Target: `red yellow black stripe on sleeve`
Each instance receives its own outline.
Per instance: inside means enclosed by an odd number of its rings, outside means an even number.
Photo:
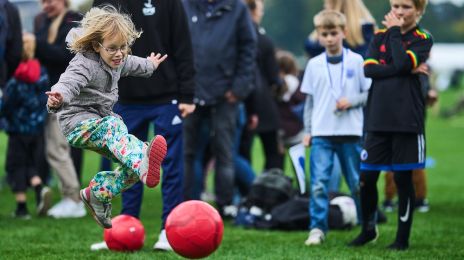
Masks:
[[[430,35],[427,31],[418,29],[416,29],[413,34],[417,37],[418,37],[422,39],[430,39]]]
[[[379,61],[375,59],[371,58],[368,58],[364,60],[364,66],[370,65],[373,64],[379,64]]]
[[[415,69],[418,65],[418,61],[417,56],[413,51],[409,50],[406,51],[406,52],[410,58],[413,65],[413,69]]]

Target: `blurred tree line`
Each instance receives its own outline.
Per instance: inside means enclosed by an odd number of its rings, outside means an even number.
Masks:
[[[304,38],[314,29],[312,20],[315,14],[321,10],[323,6],[323,0],[265,0],[265,4],[266,12],[262,24],[268,34],[274,41],[277,47],[292,51],[295,55],[300,56],[304,54],[303,47]],[[435,42],[443,42],[464,43],[464,5],[458,6],[451,3],[443,3],[439,4],[429,4],[427,8],[424,16],[420,23],[422,27],[430,31],[434,38]],[[363,0],[375,18],[379,27],[383,27],[381,23],[385,14],[390,10],[389,0]]]

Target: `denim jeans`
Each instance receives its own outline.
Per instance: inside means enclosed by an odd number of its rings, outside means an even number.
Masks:
[[[310,229],[319,228],[324,232],[328,232],[328,212],[329,208],[328,189],[334,163],[334,154],[337,154],[340,161],[341,170],[344,176],[352,196],[355,201],[358,215],[358,221],[360,221],[361,212],[359,198],[359,185],[360,157],[361,147],[360,142],[344,143],[338,142],[334,142],[327,138],[321,137],[313,137],[311,143],[310,168],[310,198],[309,209],[311,218]]]

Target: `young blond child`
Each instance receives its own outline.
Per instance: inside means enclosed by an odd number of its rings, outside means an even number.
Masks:
[[[425,62],[428,58],[433,42],[429,33],[418,26],[418,22],[425,11],[427,0],[390,0],[391,10],[386,14],[382,23],[387,28],[377,32],[368,50],[364,64],[365,75],[373,79],[367,103],[365,124],[364,128],[366,133],[361,158],[360,190],[362,207],[363,223],[361,233],[349,245],[354,246],[361,246],[376,240],[379,234],[376,225],[376,212],[378,200],[377,181],[381,171],[393,171],[395,181],[398,191],[398,220],[396,237],[394,241],[388,248],[394,250],[406,250],[409,246],[409,238],[412,225],[415,200],[412,178],[412,170],[425,168],[425,140],[424,133],[425,97],[419,77],[419,73],[427,74],[427,68]]]
[[[49,85],[49,80],[48,75],[45,69],[34,56],[35,48],[35,41],[29,34],[23,34],[23,49],[21,62],[16,69],[13,77],[7,83],[4,90],[3,103],[0,108],[0,116],[4,118],[6,123],[5,129],[8,134],[8,145],[6,157],[6,168],[8,181],[15,196],[17,207],[13,215],[16,218],[26,219],[30,218],[29,212],[26,206],[26,193],[28,186],[34,188],[36,195],[36,206],[37,215],[44,216],[51,204],[51,190],[44,185],[39,175],[38,168],[44,152],[44,126],[47,113],[45,106],[48,97],[44,94]]]
[[[111,111],[118,98],[118,81],[120,77],[129,76],[149,77],[167,57],[152,53],[147,59],[129,55],[130,46],[141,33],[137,31],[129,16],[119,13],[113,6],[104,6],[100,8],[92,8],[85,16],[76,30],[71,30],[68,36],[70,43],[70,50],[76,54],[58,81],[47,94],[48,98],[47,105],[50,112],[57,113],[59,123],[65,137],[72,146],[92,150],[109,158],[118,163],[120,167],[114,171],[105,171],[97,173],[87,188],[82,189],[80,193],[81,198],[93,215],[98,224],[106,228],[111,228],[111,199],[139,179],[149,187],[154,187],[159,183],[161,163],[165,156],[167,148],[165,139],[161,136],[157,135],[148,146],[134,136],[128,133],[127,127],[119,116]]]
[[[328,188],[334,162],[335,153],[339,159],[343,174],[350,190],[359,212],[359,169],[361,145],[360,143],[363,132],[363,112],[362,107],[366,100],[371,81],[364,77],[362,56],[343,47],[343,41],[345,37],[346,19],[342,13],[332,10],[325,10],[317,14],[314,18],[314,22],[319,40],[325,48],[325,52],[315,57],[308,62],[300,90],[307,95],[304,111],[304,130],[303,145],[311,146],[310,165],[310,201],[309,205],[310,217],[310,232],[305,244],[309,246],[319,245],[324,241],[328,228],[328,213],[329,209]]]

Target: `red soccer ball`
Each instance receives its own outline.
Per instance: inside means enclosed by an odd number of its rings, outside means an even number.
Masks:
[[[167,218],[165,226],[166,233],[169,243],[175,252],[184,257],[189,258],[200,258],[208,256],[218,248],[222,240],[224,226],[221,218],[217,210],[207,203],[195,200],[191,200],[182,203],[172,210]]]
[[[112,228],[108,229],[104,229],[104,239],[107,245],[110,250],[119,251],[135,251],[140,249],[144,246],[145,234],[144,227],[140,221],[136,218],[129,215],[120,215],[112,219]]]

